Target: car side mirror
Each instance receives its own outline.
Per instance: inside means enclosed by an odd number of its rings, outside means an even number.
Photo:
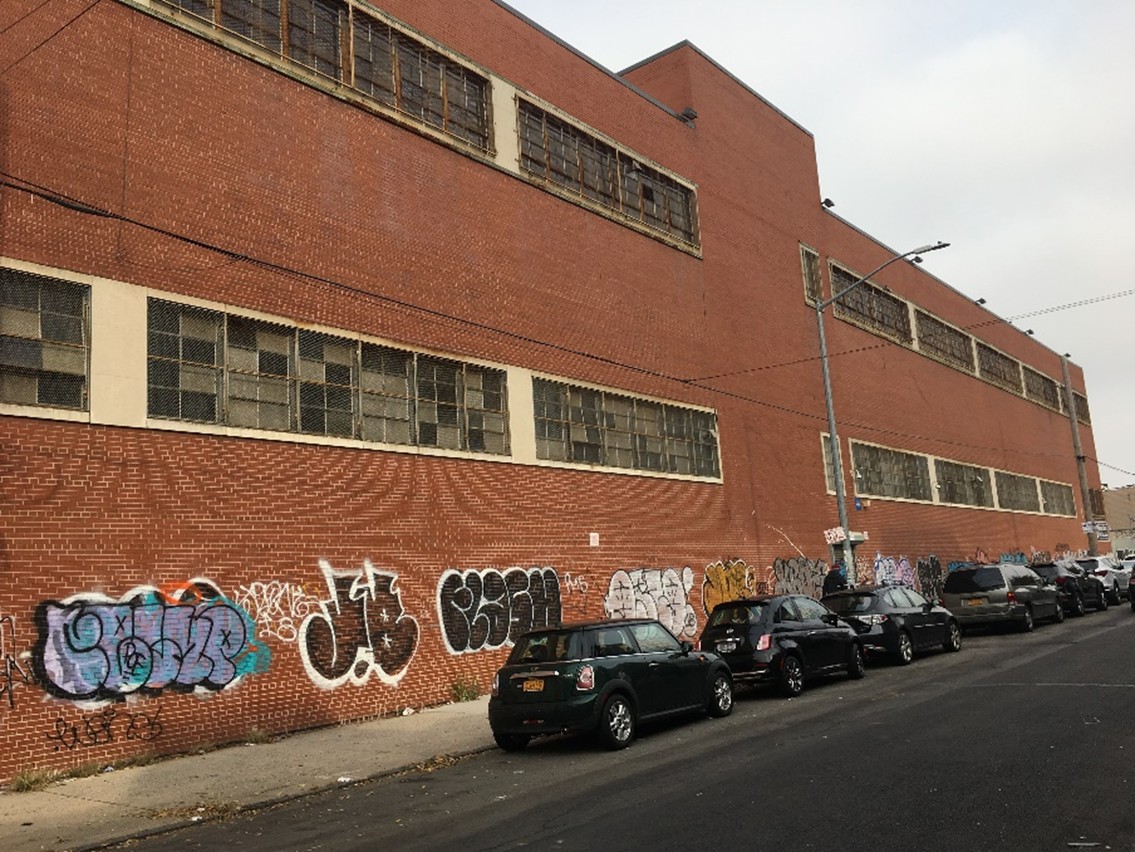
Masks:
[[[682,640],[680,643],[682,653],[687,655],[693,651],[694,647],[693,643],[687,640]]]

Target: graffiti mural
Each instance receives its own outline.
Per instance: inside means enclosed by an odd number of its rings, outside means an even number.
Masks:
[[[1022,551],[1001,552],[999,561],[1002,563],[1009,563],[1023,565],[1029,565],[1029,557]]]
[[[777,558],[772,565],[772,572],[775,579],[775,589],[777,594],[802,594],[818,598],[822,596],[822,585],[823,579],[828,570],[826,562],[822,559],[812,560],[801,555],[787,559]]]
[[[876,584],[889,583],[901,583],[913,586],[916,577],[915,572],[904,555],[897,558],[883,556],[881,552],[877,552],[873,565],[873,579]]]
[[[766,594],[770,588],[767,580],[757,578],[755,569],[751,567],[742,559],[732,559],[725,561],[719,561],[706,567],[702,588],[702,601],[704,612],[708,615],[717,604],[744,597]]]
[[[169,591],[147,586],[131,590],[116,602],[101,595],[78,595],[61,602],[47,600],[39,605],[36,616],[39,638],[32,661],[41,685],[56,697],[77,700],[118,698],[136,692],[155,694],[167,689],[186,691],[195,689],[220,690],[233,685],[243,675],[266,671],[271,659],[268,648],[254,639],[254,625],[245,611],[226,598],[212,582],[199,577]]]
[[[297,642],[304,667],[313,683],[322,689],[332,689],[349,682],[356,686],[364,686],[373,675],[386,685],[395,686],[404,675],[417,647],[419,632],[417,620],[403,610],[396,574],[375,569],[370,560],[365,560],[361,570],[338,571],[326,560],[319,561],[327,587],[328,597],[306,616],[300,626]]]
[[[110,743],[121,739],[148,742],[162,735],[162,726],[159,720],[160,709],[152,715],[139,712],[120,712],[111,706],[97,714],[84,717],[80,723],[68,723],[62,718],[56,718],[53,730],[46,735],[47,740],[54,743],[53,751],[73,750],[77,747],[90,747]]]
[[[255,581],[246,586],[239,586],[233,601],[245,610],[253,621],[261,638],[277,640],[290,643],[295,642],[298,636],[299,626],[306,617],[319,608],[320,602],[318,598],[309,594],[302,586],[284,581],[273,580],[269,581]]]
[[[565,573],[562,581],[563,591],[566,594],[586,594],[588,590],[588,582],[586,577],[582,575],[574,575],[570,573]]]
[[[917,578],[918,582],[917,586],[925,597],[933,601],[941,598],[943,590],[944,576],[938,557],[932,554],[924,558],[918,558],[916,564]]]
[[[15,654],[15,622],[13,617],[9,615],[0,616],[0,700],[6,698],[10,710],[15,707],[15,687],[20,684],[27,685],[34,681],[26,667],[20,663]]]
[[[528,569],[513,567],[502,572],[495,569],[460,571],[452,568],[444,572],[439,581],[437,595],[439,616],[445,642],[451,653],[458,654],[498,648],[512,643],[515,637],[533,628],[558,625],[562,618],[560,580],[552,567],[535,567]]]
[[[604,603],[605,613],[612,618],[648,617],[657,619],[679,638],[696,636],[697,620],[694,608],[689,601],[689,593],[693,585],[693,571],[687,565],[680,574],[675,568],[655,569],[645,568],[616,571],[611,577]]]

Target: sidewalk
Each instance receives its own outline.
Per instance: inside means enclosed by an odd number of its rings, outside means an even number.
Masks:
[[[6,852],[39,852],[43,850],[83,850],[184,825],[243,808],[260,806],[387,774],[424,763],[436,757],[466,755],[495,747],[487,720],[487,696],[473,701],[449,704],[407,715],[292,734],[272,743],[232,746],[204,754],[167,759],[147,766],[128,768],[59,783],[39,792],[0,793],[0,847]]]

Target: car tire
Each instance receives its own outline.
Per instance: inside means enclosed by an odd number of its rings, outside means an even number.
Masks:
[[[530,736],[519,734],[511,734],[493,731],[493,736],[498,746],[502,749],[509,752],[514,752],[523,750],[530,740]]]
[[[1108,598],[1101,585],[1098,591],[1097,611],[1106,611],[1109,606]]]
[[[794,654],[787,654],[782,658],[778,679],[780,690],[784,696],[791,698],[800,695],[803,689],[804,681],[803,665],[799,657]]]
[[[601,714],[598,732],[602,744],[609,749],[616,750],[627,747],[634,740],[636,727],[633,707],[627,698],[619,693],[610,697],[605,704]]]
[[[900,665],[909,665],[913,659],[913,645],[910,636],[906,631],[900,631],[898,638],[898,646],[895,656],[896,662]]]
[[[1057,624],[1063,623],[1065,619],[1065,613],[1062,605],[1057,599],[1055,606],[1055,611],[1052,621]]]
[[[1120,590],[1118,584],[1113,584],[1112,591],[1111,589],[1110,603],[1114,605],[1119,605],[1122,600]]]
[[[863,650],[858,643],[852,645],[849,655],[847,670],[848,678],[855,679],[862,679],[865,674],[865,663]]]
[[[711,680],[710,695],[706,710],[711,717],[721,718],[730,715],[733,709],[734,703],[732,680],[728,674],[721,670]]]
[[[947,637],[943,646],[944,650],[952,652],[957,652],[961,650],[962,640],[962,634],[959,625],[953,621],[949,621],[947,628]]]
[[[1083,617],[1086,613],[1086,606],[1082,594],[1077,594],[1073,596],[1072,615],[1076,617]]]
[[[1035,620],[1031,606],[1026,606],[1024,613],[1018,624],[1019,630],[1022,632],[1030,632],[1034,630],[1035,626]]]

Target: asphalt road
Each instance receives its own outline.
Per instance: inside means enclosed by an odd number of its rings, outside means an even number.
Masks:
[[[933,653],[906,667],[874,663],[862,682],[836,678],[808,686],[801,697],[788,701],[770,692],[741,694],[733,715],[723,720],[698,719],[642,729],[638,740],[624,752],[605,752],[587,739],[556,738],[535,743],[521,754],[487,753],[429,772],[416,772],[349,787],[130,844],[132,849],[353,850],[493,850],[522,848],[568,850],[716,849],[777,850],[1135,850],[1135,616],[1127,605],[1026,633],[971,633],[958,654]]]

